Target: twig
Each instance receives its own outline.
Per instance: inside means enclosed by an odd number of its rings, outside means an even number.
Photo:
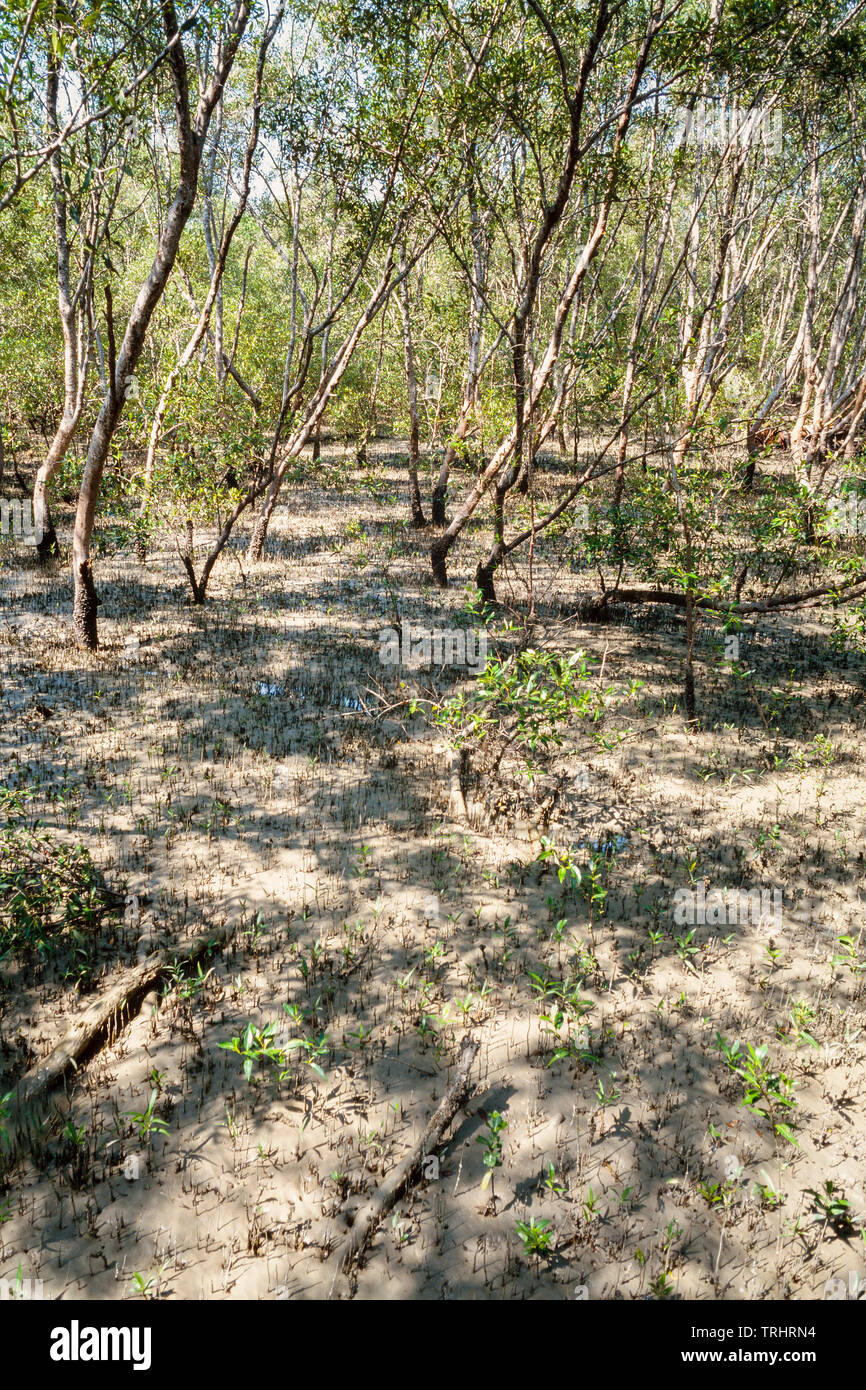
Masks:
[[[338,1256],[329,1292],[329,1298],[333,1298],[338,1276],[349,1271],[361,1258],[377,1227],[415,1179],[425,1157],[438,1147],[446,1131],[464,1102],[470,1088],[470,1073],[479,1049],[479,1040],[468,1036],[463,1041],[454,1077],[440,1104],[429,1121],[420,1139],[407,1156],[393,1171],[367,1204],[358,1212],[346,1242]]]

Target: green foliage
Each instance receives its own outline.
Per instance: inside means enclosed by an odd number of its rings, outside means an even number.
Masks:
[[[170,1131],[167,1122],[155,1112],[155,1106],[158,1096],[158,1090],[155,1086],[151,1091],[148,1104],[143,1112],[126,1112],[126,1118],[130,1119],[138,1132],[140,1139],[150,1141],[154,1135],[165,1136]]]
[[[745,1049],[740,1041],[729,1042],[720,1034],[716,1035],[716,1045],[729,1069],[741,1082],[744,1093],[741,1104],[770,1122],[775,1133],[798,1147],[789,1124],[781,1119],[782,1114],[790,1111],[798,1104],[793,1094],[794,1081],[782,1071],[771,1066],[768,1046],[763,1044],[756,1046],[746,1042]]]
[[[469,692],[460,693],[433,707],[433,720],[459,745],[469,740],[479,744],[491,735],[506,732],[510,744],[529,753],[546,752],[562,745],[569,719],[581,720],[595,727],[601,723],[609,706],[636,692],[641,683],[635,681],[625,694],[612,684],[601,690],[593,680],[595,663],[581,650],[566,656],[552,652],[527,649],[504,659],[491,656]]]
[[[276,1024],[270,1023],[261,1028],[248,1021],[243,1032],[219,1044],[220,1048],[233,1052],[243,1058],[243,1071],[247,1082],[251,1081],[255,1064],[271,1063],[277,1070],[277,1077],[280,1081],[290,1074],[291,1069],[287,1066],[289,1053],[300,1052],[302,1062],[308,1066],[322,1079],[326,1079],[326,1074],[317,1060],[328,1055],[329,1041],[325,1035],[296,1038],[280,1044],[275,1043]],[[291,1010],[284,1006],[286,1012],[291,1016]]]
[[[492,1179],[495,1171],[503,1162],[502,1147],[502,1133],[508,1127],[507,1122],[499,1111],[492,1111],[486,1118],[487,1133],[476,1137],[476,1142],[482,1145],[484,1150],[483,1161],[485,1166],[488,1170],[482,1184],[482,1190],[486,1190]]]
[[[813,1198],[812,1220],[831,1226],[840,1235],[845,1236],[855,1228],[854,1216],[849,1200],[845,1198],[833,1180],[827,1178],[822,1190],[806,1189],[807,1194]]]
[[[47,830],[11,823],[0,831],[0,958],[16,950],[36,951],[44,957],[57,951],[63,941],[79,942],[91,936],[106,914],[117,911],[123,895],[107,888],[84,845],[65,845]],[[21,794],[0,787],[0,806],[13,821],[23,818],[25,804]]]
[[[532,1218],[528,1222],[518,1221],[514,1227],[523,1245],[524,1253],[528,1256],[538,1256],[548,1253],[554,1234],[549,1220]]]

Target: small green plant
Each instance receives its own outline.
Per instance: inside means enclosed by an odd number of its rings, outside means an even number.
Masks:
[[[602,1081],[598,1080],[596,1086],[596,1093],[598,1102],[601,1108],[604,1109],[615,1103],[622,1097],[612,1080],[608,1089],[606,1089]]]
[[[842,1235],[850,1233],[855,1227],[850,1202],[845,1198],[832,1180],[828,1179],[824,1182],[823,1190],[807,1189],[807,1193],[813,1200],[812,1220],[832,1227],[837,1234]]]
[[[369,870],[370,859],[372,855],[372,848],[368,845],[362,844],[358,851],[356,862],[353,868],[354,874],[361,879],[365,878]]]
[[[424,958],[428,965],[433,966],[437,965],[444,957],[445,953],[445,948],[444,944],[441,940],[437,940],[434,944],[427,948],[424,953]]]
[[[554,1233],[550,1228],[551,1224],[549,1220],[532,1218],[529,1222],[520,1221],[516,1222],[515,1229],[523,1245],[524,1253],[528,1256],[538,1257],[548,1252]]]
[[[256,1062],[270,1063],[278,1069],[278,1079],[283,1080],[289,1073],[286,1054],[295,1051],[303,1051],[302,1061],[324,1080],[327,1076],[317,1060],[329,1052],[329,1041],[324,1033],[319,1038],[305,1037],[292,1039],[284,1044],[278,1045],[274,1039],[277,1025],[270,1023],[259,1029],[249,1021],[244,1031],[228,1041],[220,1043],[218,1047],[235,1053],[243,1058],[243,1070],[245,1078],[250,1082]],[[285,1005],[286,1012],[290,1014],[290,1009]]]
[[[598,1206],[599,1199],[590,1185],[588,1192],[588,1196],[583,1200],[582,1205],[584,1216],[587,1222],[591,1224],[599,1215]]]
[[[0,1096],[0,1148],[9,1145],[9,1140],[5,1123],[10,1116],[14,1093],[11,1091]]]
[[[554,864],[559,882],[564,888],[580,886],[582,880],[582,872],[575,859],[573,849],[559,846],[548,838],[543,836],[541,840],[542,850],[538,856],[539,862]]]
[[[555,1166],[553,1162],[549,1162],[546,1171],[544,1178],[544,1185],[547,1190],[554,1195],[559,1196],[565,1192],[565,1187],[557,1178]]]
[[[692,944],[695,933],[695,928],[683,935],[675,937],[676,953],[681,960],[689,969],[694,970],[691,959],[694,956],[698,954],[699,948]]]
[[[671,1219],[666,1228],[662,1243],[662,1248],[666,1256],[668,1256],[674,1244],[681,1239],[684,1233],[682,1229],[678,1227],[675,1220]]]
[[[243,1032],[228,1041],[219,1043],[219,1047],[237,1054],[243,1058],[243,1072],[247,1082],[251,1080],[255,1062],[269,1061],[276,1064],[283,1064],[283,1051],[272,1041],[277,1027],[272,1022],[261,1029],[249,1022]]]
[[[66,1121],[62,1133],[64,1139],[75,1147],[80,1148],[84,1146],[86,1142],[86,1126],[77,1128],[71,1119]]]
[[[165,994],[175,993],[178,999],[183,1002],[196,998],[206,985],[207,981],[214,972],[213,967],[203,973],[201,962],[197,963],[197,975],[187,977],[182,966],[176,960],[168,967],[167,974],[168,978],[165,988]]]
[[[398,1246],[402,1246],[408,1242],[410,1238],[410,1229],[404,1217],[399,1213],[393,1213],[391,1224]]]
[[[866,971],[866,957],[862,961],[858,954],[857,945],[852,937],[848,935],[844,935],[837,938],[841,951],[834,954],[831,959],[831,968],[835,970],[841,967],[847,968],[854,975],[858,975]]]
[[[610,857],[602,851],[591,853],[580,890],[589,908],[590,920],[603,914],[608,892],[606,884],[610,873],[611,865]]]
[[[502,1133],[508,1127],[507,1122],[499,1111],[493,1111],[486,1118],[487,1133],[476,1137],[476,1142],[484,1147],[483,1161],[487,1170],[482,1185],[482,1192],[491,1184],[496,1168],[502,1165]]]
[[[770,1122],[776,1134],[798,1147],[790,1126],[779,1117],[797,1106],[797,1101],[793,1094],[794,1083],[784,1072],[771,1068],[768,1046],[762,1044],[757,1046],[747,1043],[744,1050],[739,1039],[730,1044],[720,1033],[716,1035],[716,1045],[730,1070],[740,1079],[744,1090],[742,1105]]]
[[[247,938],[253,950],[257,948],[270,929],[269,925],[259,909],[251,924],[240,931],[239,936]]]
[[[154,1107],[158,1096],[157,1088],[153,1088],[146,1109],[142,1112],[126,1112],[126,1118],[130,1119],[137,1129],[141,1140],[150,1139],[153,1134],[166,1135],[170,1131],[167,1122],[155,1113]]]
[[[330,1040],[324,1032],[317,1037],[307,1036],[289,1040],[283,1049],[285,1053],[299,1051],[303,1054],[301,1058],[302,1062],[312,1070],[323,1080],[327,1079],[325,1072],[319,1063],[319,1059],[327,1056],[330,1049]],[[281,1080],[290,1073],[287,1068],[280,1073]],[[361,1032],[364,1041],[360,1045],[369,1040],[369,1032],[364,1036],[362,1027]]]
[[[762,1171],[761,1176],[762,1182],[754,1182],[752,1190],[754,1195],[766,1210],[777,1210],[786,1202],[787,1198],[786,1194],[775,1188],[766,1172]]]
[[[797,1047],[806,1046],[818,1049],[820,1045],[810,1031],[817,1011],[804,1000],[795,1000],[788,1017],[789,1021],[787,1025],[780,1023],[777,1027],[777,1037],[786,1044]]]
[[[674,1285],[673,1278],[668,1271],[662,1271],[650,1284],[650,1289],[654,1297],[660,1300],[664,1300],[670,1297],[674,1290]]]
[[[167,1267],[164,1263],[156,1273],[146,1276],[138,1271],[134,1272],[130,1280],[134,1292],[146,1299],[156,1299],[159,1295],[159,1282]]]

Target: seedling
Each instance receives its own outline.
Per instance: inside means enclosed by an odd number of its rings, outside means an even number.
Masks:
[[[0,1096],[0,1146],[5,1145],[9,1143],[5,1122],[8,1118],[11,1112],[11,1105],[15,1094],[11,1091]]]
[[[486,1118],[487,1133],[476,1137],[476,1141],[484,1147],[483,1161],[487,1170],[482,1185],[482,1192],[492,1183],[495,1171],[502,1163],[502,1132],[508,1127],[507,1122],[499,1111],[493,1111]]]
[[[588,1196],[583,1200],[582,1207],[586,1221],[590,1224],[598,1215],[598,1197],[590,1186],[588,1192]]]
[[[850,1203],[837,1188],[833,1180],[827,1179],[824,1184],[823,1191],[807,1188],[806,1193],[813,1198],[812,1220],[831,1226],[838,1235],[845,1235],[855,1227]]]
[[[566,1190],[563,1184],[558,1181],[556,1174],[555,1166],[553,1162],[549,1162],[547,1168],[544,1179],[544,1186],[548,1191],[557,1196],[562,1195]]]
[[[844,934],[837,939],[842,951],[833,955],[831,959],[831,967],[834,971],[841,966],[846,968],[854,975],[860,974],[866,971],[866,959],[860,960],[857,951],[857,946],[853,938]]]
[[[532,1218],[528,1223],[520,1221],[516,1223],[515,1229],[523,1244],[524,1252],[527,1256],[539,1256],[548,1252],[554,1233],[550,1228],[551,1224],[549,1220]]]
[[[762,1182],[756,1182],[753,1186],[753,1194],[767,1210],[775,1210],[781,1207],[787,1199],[786,1194],[774,1188],[770,1179],[766,1172],[762,1171],[761,1176]]]
[[[779,1024],[777,1028],[777,1037],[782,1041],[795,1047],[806,1046],[818,1049],[820,1045],[809,1030],[816,1015],[815,1009],[802,1000],[795,1001],[789,1015],[789,1025]]]
[[[209,978],[214,972],[213,967],[203,973],[200,961],[197,965],[197,974],[186,978],[180,965],[175,961],[168,969],[168,982],[164,993],[176,992],[178,999],[184,1002],[195,998],[204,988]]]
[[[693,929],[682,936],[675,936],[676,953],[685,965],[694,972],[694,968],[691,962],[691,958],[698,953],[699,948],[691,943],[695,935],[695,929]]]
[[[369,861],[372,854],[372,848],[366,844],[362,844],[359,849],[353,871],[357,877],[363,879],[366,875],[369,869]]]
[[[612,1081],[609,1088],[607,1090],[602,1081],[598,1079],[596,1087],[596,1093],[599,1105],[603,1109],[615,1103],[621,1098],[621,1094],[617,1089]]]
[[[280,1065],[284,1060],[282,1050],[272,1042],[276,1026],[272,1023],[260,1029],[249,1021],[244,1031],[226,1042],[219,1043],[219,1048],[237,1053],[243,1058],[243,1072],[247,1082],[251,1080],[255,1062],[269,1061]]]
[[[764,1043],[756,1047],[747,1043],[744,1051],[739,1039],[730,1044],[721,1034],[716,1034],[716,1044],[730,1070],[740,1078],[745,1091],[741,1104],[770,1122],[776,1134],[799,1148],[789,1125],[781,1120],[780,1113],[794,1108],[798,1103],[793,1095],[793,1082],[783,1071],[775,1071],[770,1067],[769,1050]]]
[[[654,1297],[660,1300],[668,1299],[674,1290],[674,1284],[672,1276],[666,1271],[662,1271],[650,1284],[650,1289]]]
[[[126,1117],[130,1119],[138,1131],[140,1138],[149,1140],[152,1134],[168,1135],[169,1131],[168,1123],[154,1112],[154,1108],[158,1094],[157,1088],[153,1088],[146,1109],[142,1112],[126,1112]]]
[[[146,1299],[153,1297],[154,1295],[151,1291],[157,1287],[158,1282],[156,1276],[153,1275],[146,1277],[139,1272],[135,1272],[132,1276],[130,1282],[136,1292]]]

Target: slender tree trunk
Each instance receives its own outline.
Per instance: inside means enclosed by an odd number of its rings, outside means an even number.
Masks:
[[[37,554],[43,558],[60,553],[57,538],[47,499],[47,485],[61,466],[79,422],[83,405],[89,357],[89,346],[83,308],[77,310],[73,298],[70,269],[70,251],[67,230],[67,203],[61,152],[59,147],[51,157],[50,166],[53,194],[58,305],[63,341],[64,371],[64,403],[62,416],[45,458],[37,471],[32,500],[37,539]],[[59,129],[57,112],[59,77],[56,61],[52,58],[49,62],[47,90],[48,123],[52,136],[56,137]],[[82,298],[88,293],[88,283],[79,286]]]
[[[479,210],[476,183],[474,172],[475,148],[473,143],[467,150],[467,161],[470,165],[468,196],[473,257],[468,338],[467,369],[458,421],[453,438],[447,449],[431,494],[431,521],[436,526],[444,526],[446,522],[446,507],[448,484],[452,467],[468,432],[471,420],[477,406],[479,384],[483,319],[489,257],[486,230]]]
[[[280,463],[274,468],[273,475],[264,495],[260,510],[252,531],[248,552],[249,563],[256,563],[262,558],[270,519],[276,506],[282,483],[289,466],[313,436],[331,397],[347,369],[362,334],[386,301],[393,287],[394,249],[393,244],[389,249],[384,269],[362,312],[329,363],[307,407],[304,419],[299,423],[284,448]]]
[[[418,473],[420,452],[419,447],[419,423],[416,372],[410,308],[410,295],[406,265],[405,248],[401,248],[400,263],[401,281],[399,295],[403,333],[404,365],[407,386],[409,421],[409,448],[408,467],[411,525],[415,528],[424,528],[426,523],[422,507]]]

